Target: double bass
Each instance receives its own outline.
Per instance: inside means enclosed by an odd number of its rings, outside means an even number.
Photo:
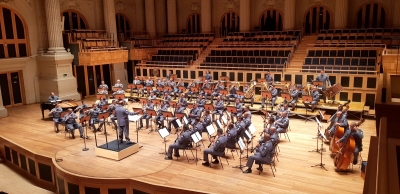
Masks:
[[[337,127],[335,133],[330,141],[330,145],[329,149],[330,149],[332,155],[336,154],[341,149],[336,143],[338,140],[342,138],[345,132],[345,128],[338,126]],[[364,118],[361,118],[359,122],[357,123],[356,124],[357,127],[361,125],[365,120]]]

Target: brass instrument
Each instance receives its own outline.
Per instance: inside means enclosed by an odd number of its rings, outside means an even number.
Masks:
[[[252,84],[248,89],[244,95],[245,98],[252,98],[254,96],[255,88],[255,84]]]
[[[210,141],[210,145],[209,143],[208,148],[210,148],[212,144],[213,144],[215,139],[212,141]],[[215,138],[217,135],[213,136],[211,136],[210,139],[213,138]]]
[[[264,82],[263,81],[261,90],[271,91],[270,90],[268,82]]]
[[[289,93],[289,92],[291,88],[291,83],[290,82],[286,83],[283,87],[282,92],[284,92]]]

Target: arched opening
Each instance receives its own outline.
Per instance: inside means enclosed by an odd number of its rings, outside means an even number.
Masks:
[[[125,15],[121,14],[116,14],[116,26],[118,35],[123,34],[124,37],[127,38],[131,37],[131,27],[130,23]]]
[[[62,17],[64,17],[64,31],[76,30],[85,29],[89,29],[88,24],[86,21],[86,20],[83,15],[78,12],[77,12],[74,10],[67,10],[62,13]]]
[[[186,29],[188,34],[191,34],[200,33],[201,29],[200,18],[200,14],[196,13],[192,13],[187,19],[187,27]]]
[[[239,15],[235,12],[227,12],[222,16],[221,21],[221,31],[222,35],[226,35],[225,36],[232,32],[239,32],[240,20]]]
[[[305,19],[305,30],[306,34],[313,34],[318,33],[322,29],[330,29],[331,23],[333,20],[329,10],[322,6],[316,6],[311,8],[306,12]]]
[[[360,7],[358,12],[357,13],[357,27],[360,28],[385,28],[385,24],[386,14],[384,7],[380,4],[375,2],[371,2],[371,3],[364,4],[364,5]]]
[[[268,9],[263,12],[260,17],[260,30],[263,31],[281,31],[282,29],[283,24],[282,21],[282,17],[281,13],[277,10],[273,9]]]

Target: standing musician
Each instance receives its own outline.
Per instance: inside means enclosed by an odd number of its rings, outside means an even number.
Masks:
[[[117,83],[115,83],[114,87],[119,87],[123,89],[123,85],[118,78]]]
[[[82,138],[84,138],[83,134],[83,130],[81,125],[76,122],[77,117],[75,113],[74,114],[71,108],[70,109],[69,107],[68,112],[64,117],[63,120],[65,123],[66,128],[71,132],[72,139],[75,139],[75,134],[74,130],[77,129],[79,130],[80,136]]]
[[[182,104],[178,103],[177,103],[174,113],[174,117],[170,118],[170,122],[168,124],[168,130],[170,133],[171,129],[172,122],[178,119],[177,117],[177,113],[184,113],[184,112],[186,108],[186,107],[180,105]]]
[[[184,149],[188,148],[189,144],[191,140],[191,133],[192,133],[189,129],[188,125],[184,125],[183,128],[183,130],[177,139],[174,144],[169,145],[166,160],[172,160],[172,152],[174,152],[174,156],[176,157],[180,157],[179,153],[179,149]]]
[[[144,86],[141,90],[140,92],[142,95],[143,96],[144,96],[144,92],[146,89],[146,87],[152,87],[154,83],[153,80],[152,81],[150,77],[148,77],[148,79],[144,81]],[[149,94],[148,94],[146,95],[151,95]],[[153,92],[152,90],[151,92]]]
[[[331,136],[333,136],[335,134],[337,126],[343,127],[346,130],[348,126],[348,124],[347,119],[343,116],[341,111],[339,111],[336,113],[336,117],[333,122],[334,123],[329,131]]]
[[[275,105],[276,100],[278,95],[278,90],[272,85],[270,85],[271,100],[271,104],[272,106],[271,108],[272,110]],[[263,109],[265,104],[265,99],[263,96],[262,99],[261,109]]]
[[[210,97],[211,99],[211,103],[213,103],[214,97],[216,97],[220,96],[220,90],[224,90],[224,85],[220,82],[222,81],[218,81],[215,87],[214,88],[214,89]]]
[[[360,128],[359,130],[355,122],[352,122],[350,125],[350,130],[346,130],[346,131],[341,139],[340,139],[336,142],[337,144],[340,143],[340,147],[342,147],[344,142],[351,136],[354,138],[355,143],[355,147],[353,160],[353,164],[355,165],[359,162],[358,161],[359,152],[363,150],[362,147],[363,132]]]
[[[243,106],[241,102],[240,103],[240,99],[236,99],[235,102],[235,104],[234,104],[236,108],[236,113],[232,113],[231,116],[231,121],[234,122],[234,117],[237,117],[238,114],[242,114],[243,110]]]
[[[184,87],[184,83],[181,77],[176,85],[175,84],[174,91],[174,100],[175,100],[177,96],[181,96],[182,92],[183,91],[179,90],[179,87]]]
[[[93,131],[96,131],[95,124],[98,123],[99,123],[98,117],[101,112],[101,108],[100,110],[96,105],[97,104],[93,104],[92,107],[92,109],[86,111],[86,114],[92,116],[90,117],[89,126],[93,128]],[[97,130],[97,131],[101,131],[100,125],[98,129]]]
[[[109,89],[107,83],[106,85],[104,81],[101,81],[101,83],[98,88],[104,88],[105,87],[107,91]]]
[[[106,87],[104,85],[98,93],[99,94],[105,94],[107,99],[108,97],[108,91]]]
[[[247,98],[244,96],[242,96],[238,95],[237,97],[241,99],[242,99],[242,103],[244,104],[245,103],[244,100],[246,99],[250,99],[251,101],[251,107],[253,107],[254,101],[254,96],[253,94],[251,98]],[[251,84],[248,84],[244,89],[243,93],[244,92],[245,95],[247,93],[251,86]]]
[[[123,143],[123,134],[125,135],[126,143],[128,144],[132,144],[129,137],[129,122],[128,115],[136,115],[139,113],[137,112],[131,112],[124,108],[124,103],[123,101],[119,101],[119,105],[116,106],[115,113],[118,121],[119,131],[119,137],[120,143]]]
[[[168,111],[168,106],[170,105],[168,105],[162,101],[161,102],[160,107],[157,111],[157,114],[153,121],[154,121],[155,124],[158,124],[158,128],[162,128],[163,125],[164,127],[164,121],[165,119],[162,113],[164,111]]]
[[[78,106],[74,111],[75,113],[79,111],[80,115],[79,113],[79,119],[80,119],[85,116],[86,116],[83,110],[86,108],[88,108],[88,106],[85,101],[86,100],[82,100],[82,105]]]
[[[280,133],[285,133],[289,125],[289,119],[286,114],[287,114],[286,112],[282,112],[281,114],[281,118],[277,119],[274,124],[277,128],[277,132]]]
[[[197,100],[196,101],[197,106],[200,110],[201,108],[200,112],[203,112],[204,108],[205,103],[206,105],[206,101],[207,100],[203,99],[203,95],[200,94]]]
[[[193,97],[193,92],[191,91],[191,87],[196,87],[196,85],[194,81],[192,80],[190,84],[187,86],[187,90],[189,91],[185,92],[186,97],[190,99],[189,100],[190,102]]]
[[[217,99],[216,104],[215,102],[214,110],[212,114],[212,120],[215,121],[215,114],[218,114],[219,115],[219,119],[221,119],[221,117],[223,114],[224,109],[225,109],[223,101],[222,101],[220,96],[218,96]]]
[[[267,71],[265,77],[266,81],[268,84],[268,86],[272,86],[273,82],[274,81],[273,76],[270,75],[270,71]]]
[[[325,104],[326,102],[326,97],[323,91],[327,90],[326,89],[326,83],[327,81],[329,88],[331,85],[331,81],[330,83],[329,76],[326,74],[325,74],[324,70],[321,70],[319,75],[318,73],[317,77],[312,81],[319,81],[323,82],[322,91],[322,98],[324,101]]]
[[[269,134],[264,134],[263,143],[256,146],[256,153],[248,158],[248,161],[246,165],[249,168],[243,172],[246,173],[251,173],[252,171],[251,169],[254,162],[254,160],[256,164],[259,164],[259,167],[257,169],[261,171],[263,170],[261,164],[264,163],[268,164],[272,162],[274,147],[273,148],[273,143]]]
[[[210,81],[212,80],[212,76],[210,72],[211,71],[206,71],[205,78],[204,76],[205,80]]]
[[[299,92],[296,85],[293,85],[291,94],[290,95],[292,99],[292,102],[291,100],[290,104],[292,108],[293,111],[295,108],[296,103],[298,102],[298,98]]]
[[[184,94],[181,94],[178,99],[177,103],[180,104],[181,104],[182,107],[186,108],[187,106],[187,101]]]
[[[236,82],[232,84],[229,90],[229,94],[226,96],[226,100],[228,105],[230,104],[230,99],[232,98],[236,99],[237,97],[236,91],[239,91],[238,82]]]
[[[202,112],[201,109],[198,108],[197,104],[194,104],[193,108],[190,110],[189,115],[188,121],[190,125],[193,125],[195,122],[195,118],[200,117]]]
[[[172,75],[172,71],[170,70],[169,69],[167,76],[166,77],[167,79],[171,79],[170,75],[171,76]]]
[[[154,111],[154,104],[149,100],[148,100],[146,105],[143,108],[143,114],[140,120],[140,124],[139,129],[142,128],[143,128],[143,119],[146,119],[146,129],[147,129],[149,124],[149,120],[150,120],[152,116],[147,114],[146,110],[149,109],[153,109]]]
[[[58,124],[62,123],[62,118],[60,118],[63,111],[59,104],[57,104],[56,103],[55,108],[54,108],[50,111],[49,116],[53,116],[53,121],[56,128],[55,132],[58,133],[59,131]]]
[[[202,95],[206,98],[204,99],[207,99],[207,93],[203,90],[206,89],[210,89],[211,87],[211,86],[208,82],[208,80],[205,80],[203,86],[202,85],[202,90],[203,91],[199,92],[199,96],[201,94]]]
[[[49,97],[48,98],[49,103],[50,102],[59,100],[61,99],[52,92],[51,93]]]
[[[166,93],[165,91],[164,96],[162,100],[164,103],[165,104],[169,107],[170,106],[169,102],[171,101],[171,97],[167,91]]]
[[[314,86],[312,94],[312,102],[310,103],[312,108],[312,112],[314,112],[315,107],[318,105],[319,99],[319,93],[316,86],[315,88]]]
[[[205,149],[203,152],[203,159],[205,162],[201,164],[205,166],[210,166],[209,161],[208,155],[211,154],[214,159],[213,164],[218,164],[219,162],[217,156],[221,156],[224,155],[225,149],[228,139],[226,135],[223,135],[223,131],[222,129],[218,129],[217,131],[217,135],[218,137],[215,142],[213,147],[208,149]],[[213,142],[210,142],[210,146],[211,144]]]

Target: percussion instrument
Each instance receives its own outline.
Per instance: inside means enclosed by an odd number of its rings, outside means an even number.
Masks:
[[[326,89],[326,91],[324,91],[324,92],[328,99],[331,99],[336,95],[341,92],[343,88],[342,87],[340,84],[335,84],[331,87]]]

